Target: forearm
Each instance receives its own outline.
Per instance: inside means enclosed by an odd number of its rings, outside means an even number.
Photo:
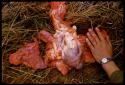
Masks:
[[[102,65],[103,68],[108,75],[110,78],[112,74],[112,73],[116,71],[119,71],[120,70],[116,65],[114,61],[111,61],[107,63]]]

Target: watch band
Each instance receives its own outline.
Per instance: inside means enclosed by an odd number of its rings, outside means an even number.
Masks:
[[[105,57],[101,59],[100,64],[105,64],[113,60],[111,59],[113,58]]]

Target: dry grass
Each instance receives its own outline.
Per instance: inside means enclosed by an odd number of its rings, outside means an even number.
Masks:
[[[55,69],[48,68],[43,70],[33,70],[22,65],[18,66],[10,65],[8,60],[9,56],[10,53],[14,52],[19,48],[21,47],[23,43],[29,40],[31,41],[31,39],[39,30],[44,29],[48,30],[49,32],[54,33],[53,27],[49,16],[49,9],[50,9],[47,2],[4,2],[2,5],[2,82],[7,83],[37,83],[41,84],[50,83],[63,83],[67,84],[68,83],[98,83],[108,83],[109,81],[106,74],[105,73],[101,67],[97,64],[93,64],[85,65],[83,69],[79,70],[75,70],[75,69],[71,70],[68,75],[64,76],[63,76]],[[122,35],[123,31],[123,8],[120,2],[112,2],[114,1],[106,2],[98,2],[94,1],[92,2],[86,1],[84,2],[68,2],[67,6],[69,6],[67,14],[65,18],[66,19],[72,21],[72,24],[74,24],[78,26],[78,27],[81,31],[90,27],[93,28],[97,26],[98,25],[100,25],[106,28],[106,29],[109,33],[110,37],[113,47],[113,56],[115,61],[122,70],[123,68],[123,59],[122,55],[123,49],[123,39]],[[44,52],[44,44],[41,44],[41,56]]]

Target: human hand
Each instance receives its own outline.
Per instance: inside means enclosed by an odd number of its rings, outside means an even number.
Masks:
[[[112,47],[111,43],[109,39],[109,36],[108,35],[104,35],[99,29],[99,28],[96,27],[95,29],[96,33],[91,29],[87,30],[90,32],[87,32],[87,37],[89,38],[86,38],[86,41],[95,59],[98,63],[99,63],[102,58],[107,57],[111,58],[112,54]]]

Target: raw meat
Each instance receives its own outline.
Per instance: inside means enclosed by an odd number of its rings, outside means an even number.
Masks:
[[[48,67],[56,68],[64,75],[66,75],[70,69],[74,68],[78,69],[82,68],[84,63],[94,63],[95,61],[95,60],[92,55],[90,50],[87,45],[85,41],[86,36],[84,35],[77,35],[76,31],[77,27],[75,26],[76,25],[72,26],[66,21],[64,21],[64,15],[65,17],[67,7],[65,3],[67,2],[50,2],[51,10],[50,12],[50,16],[52,20],[55,31],[56,31],[55,34],[52,34],[44,30],[42,30],[38,33],[36,37],[32,43],[28,43],[21,48],[17,50],[18,51],[10,55],[9,59],[10,63],[16,65],[23,64],[34,69],[44,69]],[[42,41],[46,43],[45,53],[44,58],[40,56],[39,46],[39,42]],[[103,32],[104,36],[106,35],[106,32]]]

